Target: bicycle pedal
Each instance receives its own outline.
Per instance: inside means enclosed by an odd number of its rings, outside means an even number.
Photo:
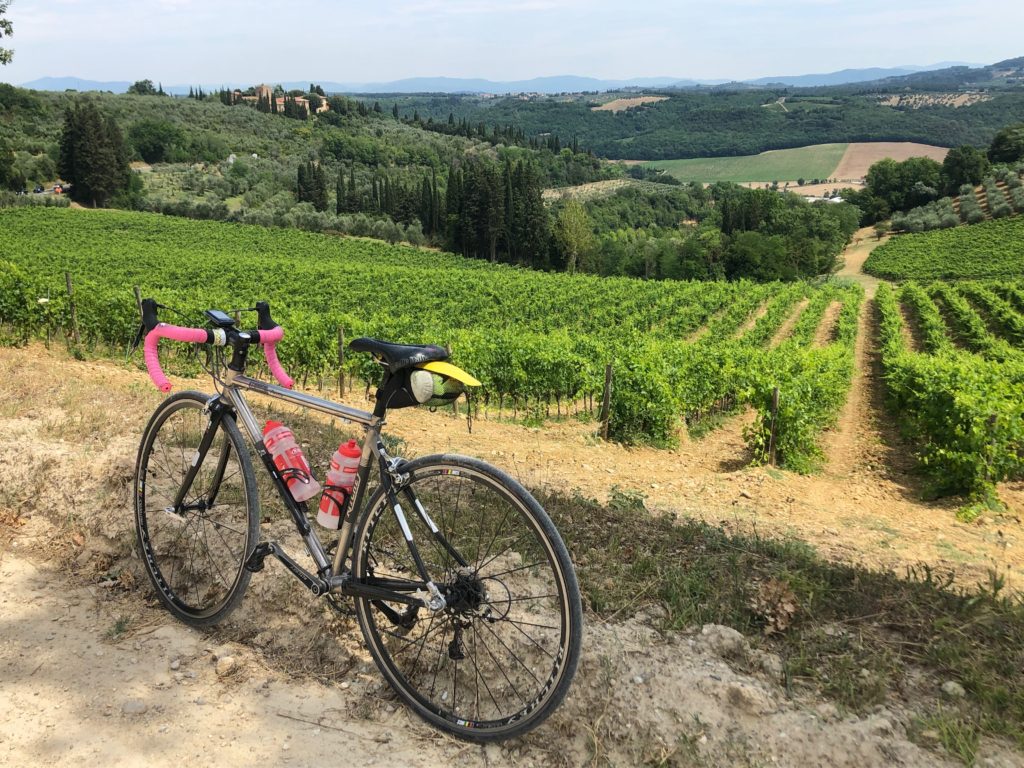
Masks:
[[[245,564],[245,569],[252,573],[256,573],[262,571],[264,567],[264,562],[267,556],[271,554],[271,545],[267,542],[260,542],[254,549]]]

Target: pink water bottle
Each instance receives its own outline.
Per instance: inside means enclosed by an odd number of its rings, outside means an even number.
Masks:
[[[276,421],[267,421],[263,433],[264,443],[282,477],[287,482],[288,488],[294,500],[300,502],[308,500],[317,494],[321,487],[314,477],[301,449],[296,442],[293,433],[281,423]]]
[[[349,498],[352,492],[362,451],[355,439],[341,445],[332,457],[329,471],[326,477],[325,485],[317,516],[318,523],[326,528],[334,530],[338,529]]]

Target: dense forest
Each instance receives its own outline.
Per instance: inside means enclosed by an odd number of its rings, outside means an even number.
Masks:
[[[575,141],[577,145],[608,159],[654,160],[699,157],[745,155],[812,144],[869,141],[911,141],[947,146],[988,144],[1003,125],[1024,121],[1024,89],[993,92],[990,99],[960,107],[936,105],[917,109],[884,106],[879,93],[846,87],[805,89],[717,89],[665,90],[666,100],[617,112],[596,111],[592,108],[614,97],[608,94],[558,97],[543,96],[492,98],[452,95],[381,95],[378,100],[386,110],[396,110],[404,118],[444,125],[450,121],[531,135],[552,134]]]

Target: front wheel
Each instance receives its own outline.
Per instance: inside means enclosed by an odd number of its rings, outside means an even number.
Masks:
[[[566,548],[545,510],[518,482],[489,465],[468,457],[441,455],[421,458],[401,467],[410,478],[397,497],[429,575],[445,598],[446,607],[439,612],[380,600],[357,599],[357,615],[368,647],[382,673],[402,699],[426,721],[463,739],[482,742],[506,739],[525,733],[545,720],[565,697],[579,660],[582,630],[582,608],[576,577]],[[354,557],[354,577],[369,583],[384,580],[408,593],[423,587],[399,518],[379,489],[357,528]]]
[[[243,567],[258,538],[259,506],[255,478],[246,445],[232,415],[223,414],[193,482],[178,507],[174,503],[190,469],[199,459],[200,444],[212,424],[206,405],[210,397],[199,392],[183,392],[170,397],[158,407],[146,428],[137,459],[135,481],[135,514],[138,545],[149,576],[162,603],[177,617],[192,626],[204,626],[221,621],[238,605],[252,575]]]

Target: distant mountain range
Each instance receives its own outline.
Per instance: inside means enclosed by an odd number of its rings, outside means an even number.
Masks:
[[[547,94],[618,90],[626,88],[683,88],[720,85],[732,82],[723,79],[703,80],[669,77],[653,77],[612,80],[566,75],[501,82],[475,78],[423,77],[373,83],[349,83],[315,80],[279,83],[286,89],[305,88],[312,82],[318,83],[329,93],[480,93],[502,94],[515,93],[540,93]],[[940,70],[983,66],[956,62],[943,62],[926,66],[908,66],[884,68],[847,69],[830,73],[763,77],[738,82],[749,85],[783,85],[793,87],[830,86],[884,80]],[[38,90],[57,91],[71,90],[82,91],[97,90],[124,93],[130,85],[129,81],[100,82],[71,77],[46,77],[25,83],[21,87]],[[222,87],[245,88],[255,83],[222,83],[213,85],[202,84],[203,90],[214,91]],[[170,94],[185,95],[193,85],[168,85],[163,89]]]

